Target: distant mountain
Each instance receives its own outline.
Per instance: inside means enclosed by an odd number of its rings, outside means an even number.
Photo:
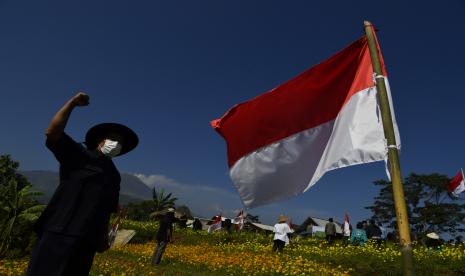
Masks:
[[[120,196],[120,204],[124,205],[130,202],[138,202],[152,198],[152,190],[136,177],[134,175],[126,173],[121,173]],[[33,186],[33,189],[44,193],[44,195],[36,199],[43,203],[47,203],[51,198],[59,183],[59,176],[58,172],[46,171],[21,171],[19,173],[25,176]]]
[[[121,181],[120,194],[126,195],[131,197],[140,199],[145,200],[152,199],[152,190],[134,175],[126,173],[121,173]]]

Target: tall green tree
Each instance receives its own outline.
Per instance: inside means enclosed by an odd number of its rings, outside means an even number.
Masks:
[[[422,233],[434,231],[440,233],[449,233],[453,234],[464,231],[463,225],[465,222],[465,204],[461,204],[461,200],[449,197],[446,189],[446,185],[450,180],[447,176],[435,173],[431,174],[418,174],[412,173],[404,179],[404,191],[411,229],[419,233]],[[396,218],[394,204],[392,194],[392,187],[390,182],[383,180],[377,180],[373,183],[380,188],[379,194],[375,198],[373,205],[364,208],[371,210],[373,219],[393,229],[396,229]]]
[[[9,155],[2,155],[0,158],[0,256],[8,255],[8,251],[15,251],[20,254],[26,250],[31,245],[32,229],[33,223],[37,220],[45,206],[38,204],[34,197],[42,194],[38,192],[31,191],[31,186],[25,177],[17,173],[16,170],[19,166],[18,162],[13,161]]]
[[[153,188],[153,194],[152,194],[154,205],[155,211],[161,211],[168,208],[173,207],[175,206],[175,202],[178,198],[172,197],[172,193],[170,193],[166,194],[164,189],[162,188],[157,192],[155,188]]]
[[[147,200],[136,204],[132,203],[128,204],[127,209],[127,215],[129,219],[141,221],[148,221],[160,212],[170,207],[174,207],[177,199],[178,198],[172,197],[172,193],[166,194],[165,190],[162,187],[158,192],[154,187],[152,194],[152,200]]]
[[[465,231],[464,225],[465,221],[465,205],[461,199],[450,197],[445,185],[451,180],[445,175],[434,173],[435,174],[423,175],[412,174],[408,177],[408,181],[414,185],[422,188],[422,204],[418,206],[414,209],[415,217],[413,223],[417,229],[427,232],[435,231],[440,233],[445,232],[452,234]]]
[[[125,209],[125,213],[126,213],[128,219],[139,221],[146,221],[150,220],[150,214],[154,212],[155,210],[153,200],[148,200],[138,203],[129,203]]]

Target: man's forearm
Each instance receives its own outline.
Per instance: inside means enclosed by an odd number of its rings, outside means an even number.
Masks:
[[[69,100],[65,104],[55,115],[52,119],[46,131],[46,135],[50,140],[54,141],[58,140],[64,131],[69,118],[72,111],[76,106],[85,106],[89,104],[89,96],[83,92],[79,92]]]
[[[46,131],[46,135],[49,139],[53,141],[58,139],[64,131],[65,128],[71,113],[75,106],[73,99],[70,99],[55,115],[50,122],[48,127]]]

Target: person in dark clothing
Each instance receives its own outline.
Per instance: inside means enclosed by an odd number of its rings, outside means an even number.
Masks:
[[[397,238],[398,239],[396,234],[394,232],[391,232],[387,233],[386,237],[386,241],[391,242],[397,242]]]
[[[178,220],[178,225],[180,229],[183,229],[187,227],[187,221],[188,219],[186,214],[181,214],[181,215]]]
[[[198,231],[198,230],[202,230],[202,225],[201,221],[197,218],[196,218],[193,223],[193,230]]]
[[[175,221],[174,208],[169,208],[166,213],[166,214],[161,217],[160,221],[160,225],[156,236],[157,242],[157,246],[154,251],[151,261],[152,265],[158,265],[161,261],[162,256],[167,245],[171,241],[173,232],[173,224]]]
[[[232,223],[231,219],[227,218],[229,219],[225,219],[222,223],[222,229],[226,230],[230,235],[232,231]]]
[[[332,244],[336,236],[336,226],[334,223],[332,218],[329,218],[329,222],[325,225],[325,231],[326,239],[329,244]]]
[[[431,232],[426,235],[425,245],[429,248],[440,250],[440,246],[443,244],[440,239],[438,234],[434,233],[436,232]]]
[[[379,245],[380,245],[382,240],[381,239],[382,233],[380,228],[378,227],[373,219],[372,218],[369,222],[369,224],[366,229],[366,234],[368,239],[370,239],[374,241]]]
[[[375,236],[381,237],[381,230],[376,225],[374,220],[369,220],[369,223],[365,230],[366,232],[367,238],[370,239]]]
[[[103,252],[109,248],[108,233],[110,214],[117,211],[121,176],[110,158],[127,153],[136,147],[138,143],[138,137],[134,132],[125,126],[119,124],[109,123],[100,124],[93,127],[87,132],[85,146],[76,142],[64,132],[68,120],[73,109],[77,106],[85,106],[89,104],[89,96],[81,92],[72,97],[53,117],[46,132],[46,146],[54,155],[60,164],[60,183],[46,208],[33,227],[39,237],[31,255],[26,275],[30,276],[37,275],[88,275],[96,252]]]

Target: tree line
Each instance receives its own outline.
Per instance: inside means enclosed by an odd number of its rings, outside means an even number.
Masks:
[[[447,176],[439,173],[425,174],[420,174],[412,173],[403,179],[403,183],[405,198],[411,231],[415,234],[422,235],[429,232],[444,233],[456,235],[465,231],[465,206],[463,198],[456,198],[451,195],[445,187],[451,179]],[[379,193],[374,199],[373,205],[364,207],[371,211],[373,219],[393,229],[397,229],[394,203],[393,199],[391,182],[384,180],[377,180],[372,183],[380,188]]]

